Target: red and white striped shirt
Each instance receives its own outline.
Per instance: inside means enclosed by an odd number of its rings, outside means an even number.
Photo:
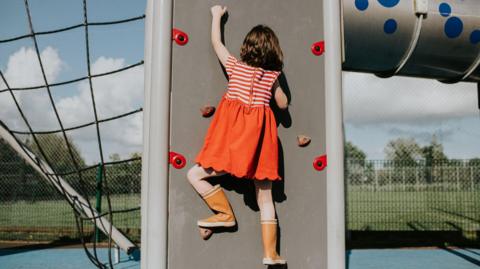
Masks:
[[[274,83],[281,72],[279,71],[272,71],[263,69],[259,67],[252,67],[238,61],[234,56],[230,55],[227,60],[225,67],[229,78],[228,89],[225,95],[225,98],[230,99],[237,99],[242,102],[253,107],[256,106],[268,106],[273,92],[271,90]]]

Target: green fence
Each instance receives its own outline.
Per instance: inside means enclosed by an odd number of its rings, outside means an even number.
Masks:
[[[422,161],[414,162],[394,162],[381,160],[373,161],[348,160],[346,164],[347,208],[347,226],[349,230],[356,231],[461,231],[473,237],[480,231],[480,164],[477,159],[472,160],[455,160],[436,162],[426,165]]]
[[[465,237],[476,237],[480,231],[480,163],[476,160],[449,161],[426,164],[421,162],[407,163],[380,160],[376,161],[346,160],[346,169],[347,229],[351,231],[462,231]],[[70,207],[56,190],[20,160],[0,161],[0,240],[55,240],[78,239],[74,216]],[[133,210],[114,214],[113,224],[135,241],[140,241],[140,182],[141,164],[138,160],[105,167],[107,184],[112,210],[116,211],[128,209]],[[97,167],[83,171],[84,182],[80,184],[75,178],[64,177],[76,190],[83,188],[81,192],[86,193],[93,207],[95,206],[96,182]],[[87,234],[93,238],[93,226],[89,221],[85,221]],[[108,205],[105,194],[102,198],[102,212],[107,212]]]
[[[60,240],[75,240],[79,238],[76,222],[72,209],[59,192],[49,183],[37,174],[23,162],[18,160],[9,162],[0,162],[0,240],[25,240],[29,241]],[[141,164],[139,160],[105,166],[104,190],[101,199],[101,213],[108,212],[109,204],[112,211],[114,211],[112,223],[130,238],[138,242],[140,238],[140,184]],[[98,166],[82,172],[83,183],[79,181],[77,175],[63,176],[66,181],[81,194],[87,197],[92,207],[96,208],[97,198],[97,186],[96,182]],[[84,234],[93,239],[94,224],[89,220],[83,220]],[[106,195],[108,191],[110,204]]]

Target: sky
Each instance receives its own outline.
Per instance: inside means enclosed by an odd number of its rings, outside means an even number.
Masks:
[[[382,79],[370,74],[344,72],[343,77],[344,115],[345,135],[347,140],[352,142],[366,152],[369,159],[385,159],[385,145],[391,140],[401,137],[412,137],[422,146],[431,143],[433,135],[443,145],[444,151],[449,158],[456,159],[464,159],[480,157],[480,111],[478,107],[478,101],[476,85],[472,83],[445,84],[434,80],[403,77],[398,76],[386,79]]]
[[[101,73],[127,66],[143,60],[143,47],[144,21],[138,21],[110,26],[90,26],[89,31],[90,57],[92,74]],[[85,76],[87,71],[84,27],[73,30],[49,35],[38,36],[39,49],[49,83],[59,82]],[[107,118],[143,107],[143,65],[118,74],[92,79],[99,119]],[[44,84],[31,38],[26,38],[14,42],[0,43],[0,67],[11,87],[24,87]],[[52,95],[65,128],[93,121],[94,117],[88,80],[75,83],[51,88]],[[113,153],[118,153],[124,158],[135,152],[141,152],[142,138],[142,114],[138,113],[131,116],[101,124],[100,130],[106,159]],[[30,8],[35,32],[55,29],[83,23],[83,8],[81,0],[29,0]],[[60,129],[48,97],[47,90],[44,88],[40,90],[24,91],[15,93],[33,129],[38,131]],[[119,20],[144,14],[145,2],[131,0],[88,1],[88,21],[93,22]],[[13,0],[2,0],[2,7],[0,11],[0,40],[29,33],[28,23],[23,1]],[[85,128],[68,132],[88,163],[92,164],[100,161],[95,126]],[[0,118],[12,130],[26,130],[9,93],[0,93]],[[0,90],[6,87],[0,82]]]
[[[344,117],[345,135],[347,140],[352,142],[364,151],[369,159],[385,159],[384,149],[388,141],[401,137],[413,137],[421,145],[429,144],[434,134],[444,146],[445,153],[451,158],[467,158],[480,157],[480,113],[477,107],[476,87],[473,83],[444,84],[433,80],[399,77],[381,79],[369,74],[343,72]],[[90,26],[89,31],[91,69],[93,74],[112,70],[136,63],[143,59],[143,35],[144,21],[110,26]],[[85,76],[87,72],[84,28],[50,35],[37,36],[47,76],[49,83],[59,82]],[[93,86],[100,119],[132,111],[143,106],[143,65],[115,75],[93,79]],[[0,67],[11,87],[40,86],[43,82],[31,37],[13,42],[0,43]],[[88,80],[72,84],[50,88],[54,101],[65,127],[70,127],[94,120]],[[82,0],[29,0],[35,32],[60,28],[84,22]],[[138,114],[100,125],[105,158],[117,152],[124,159],[134,152],[141,152],[142,138],[142,114]],[[41,131],[59,128],[46,89],[15,92],[34,130]],[[99,1],[88,1],[88,20],[92,22],[115,20],[138,16],[144,13],[145,1],[131,0],[103,0]],[[3,0],[0,12],[0,40],[29,33],[28,24],[22,0]],[[88,163],[92,164],[100,161],[94,126],[84,129],[68,132]],[[0,93],[0,118],[13,130],[26,130],[8,92]],[[0,81],[0,90],[6,87]]]

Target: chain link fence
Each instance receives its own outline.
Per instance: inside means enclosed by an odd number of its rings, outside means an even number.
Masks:
[[[0,154],[0,240],[43,241],[78,241],[80,234],[77,229],[72,209],[63,196],[55,188],[12,152],[5,148]],[[99,208],[102,213],[109,212],[109,203],[113,214],[112,224],[134,241],[140,242],[140,191],[141,163],[139,159],[133,161],[114,163],[105,166],[105,174],[98,171],[100,166],[93,167],[82,172],[81,182],[76,174],[62,177],[80,193],[85,195],[93,208]],[[93,240],[94,230],[93,222],[89,220],[83,220],[84,233],[89,241]],[[108,201],[106,193],[109,193],[110,203]],[[106,240],[106,236],[99,239]],[[109,219],[108,213],[105,218]]]
[[[398,161],[348,159],[346,163],[347,209],[347,226],[349,230],[356,231],[461,231],[474,237],[480,230],[480,159],[434,161],[427,163],[423,161],[406,162]]]
[[[355,231],[461,231],[468,236],[478,236],[480,229],[480,159],[464,160],[453,160],[433,162],[416,161],[412,162],[354,159],[346,159],[346,188],[347,230]],[[12,152],[0,149],[0,240],[44,241],[59,240],[78,240],[79,236],[71,208],[55,188],[36,173]],[[141,163],[139,159],[132,161],[115,163],[105,166],[104,193],[98,196],[98,166],[82,171],[83,183],[75,175],[63,177],[81,193],[85,193],[93,207],[97,206],[97,195],[101,200],[101,212],[108,212],[108,202],[105,193],[109,193],[114,225],[137,243],[140,239],[140,193]],[[84,221],[85,233],[93,238],[93,224],[89,221]]]

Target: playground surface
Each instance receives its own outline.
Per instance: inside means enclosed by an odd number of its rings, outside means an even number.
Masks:
[[[349,250],[346,252],[347,264],[347,268],[352,269],[445,269],[476,269],[480,268],[480,249],[472,248],[436,248],[362,249]],[[37,249],[20,248],[6,248],[0,249],[0,263],[2,269],[21,269],[25,268],[32,269],[95,269],[96,267],[89,261],[82,248],[59,248]],[[123,269],[135,269],[140,268],[140,261],[121,253],[120,256],[120,263],[116,264],[114,268]],[[99,259],[104,262],[108,262],[108,249],[104,248],[98,248]]]

